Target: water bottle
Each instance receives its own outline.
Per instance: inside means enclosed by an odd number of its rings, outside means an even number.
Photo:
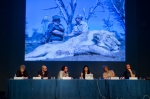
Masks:
[[[110,74],[108,74],[108,79],[110,79]]]
[[[67,72],[67,77],[69,77],[69,72]]]

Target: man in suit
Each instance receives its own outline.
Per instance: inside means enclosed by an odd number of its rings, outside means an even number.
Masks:
[[[45,78],[49,79],[48,78],[48,74],[47,67],[44,65],[42,65],[42,69],[39,71],[38,72],[38,77]]]

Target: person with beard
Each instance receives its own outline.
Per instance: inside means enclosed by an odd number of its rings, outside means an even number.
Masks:
[[[133,70],[132,69],[130,65],[131,64],[127,64],[125,68],[126,69],[123,74],[123,76],[125,79],[129,79],[129,77],[135,77],[136,76],[136,72]]]

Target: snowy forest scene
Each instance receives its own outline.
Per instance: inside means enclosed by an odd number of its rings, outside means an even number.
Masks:
[[[125,42],[126,38],[125,28],[125,0],[26,0],[26,4],[25,37],[25,61],[126,61],[126,46]]]

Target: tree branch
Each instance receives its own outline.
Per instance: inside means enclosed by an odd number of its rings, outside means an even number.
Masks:
[[[87,9],[83,8],[83,14],[85,18],[86,19],[87,19],[86,10]]]
[[[118,13],[120,17],[124,24],[125,24],[125,19],[123,17],[125,16],[122,16],[120,12],[116,6],[114,4],[112,0],[110,0],[116,12],[117,13]],[[123,4],[123,6],[124,6],[124,5]]]
[[[52,7],[47,9],[42,9],[44,10],[48,10],[57,9],[58,7],[57,5],[56,7]]]
[[[94,5],[96,6],[90,8],[89,13],[87,19],[88,21],[89,19],[93,13],[95,9],[96,9],[98,5]]]
[[[102,6],[102,2],[101,4],[100,0],[96,0],[95,6],[91,7],[89,10],[88,15],[86,15],[86,12],[84,7],[83,9],[83,13],[85,17],[85,20],[88,21],[89,19],[90,18],[91,18],[95,11],[95,10],[98,6]]]
[[[77,3],[76,4],[77,0],[71,0],[70,7],[71,5],[71,14],[69,20],[72,21],[76,7]]]
[[[67,22],[68,18],[68,15],[66,13],[63,2],[61,1],[63,0],[55,0],[55,1],[61,12],[63,16],[65,21]]]
[[[66,9],[65,5],[62,0],[55,0],[59,2],[57,3],[60,3],[60,7],[65,11],[67,18],[69,18],[69,14],[67,9]]]
[[[64,20],[67,24],[68,22],[63,15],[61,11],[60,12],[60,16],[63,20],[64,18]]]
[[[69,14],[67,8],[65,6],[64,2],[62,0],[58,0],[63,8],[68,18],[69,18]]]

